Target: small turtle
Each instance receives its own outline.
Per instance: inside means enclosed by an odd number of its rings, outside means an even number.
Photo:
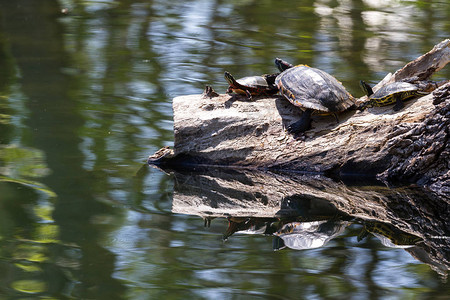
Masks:
[[[236,80],[229,72],[225,71],[224,77],[229,84],[227,91],[228,94],[234,92],[240,94],[244,94],[249,98],[247,99],[252,99],[252,96],[267,95],[272,95],[277,93],[278,89],[275,84],[275,79],[278,74],[265,75],[259,76],[250,76],[241,78]]]
[[[275,82],[279,89],[281,94],[286,98],[294,105],[299,107],[304,111],[299,121],[289,125],[287,129],[290,133],[294,134],[303,132],[310,129],[311,114],[333,114],[337,120],[337,113],[346,110],[354,105],[355,99],[350,93],[348,93],[343,85],[331,75],[321,70],[304,65],[293,66],[277,58],[274,62],[282,72],[276,77]]]
[[[379,89],[374,93],[370,85],[365,82],[361,80],[360,85],[363,90],[369,98],[369,100],[359,106],[358,109],[362,110],[368,107],[380,106],[384,106],[396,103],[393,110],[398,111],[404,107],[403,101],[420,96],[427,95],[428,93],[419,90],[419,89],[416,85],[406,82],[395,82],[388,84],[384,86]]]

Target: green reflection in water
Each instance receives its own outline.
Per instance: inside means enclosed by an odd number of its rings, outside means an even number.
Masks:
[[[363,247],[355,249],[349,238],[333,243],[327,249],[307,252],[280,251],[274,254],[266,237],[236,238],[225,244],[220,240],[223,228],[213,223],[211,230],[205,230],[198,219],[171,214],[171,179],[162,174],[135,175],[147,156],[161,147],[173,143],[171,97],[201,92],[205,84],[212,84],[217,91],[224,92],[227,84],[223,79],[223,71],[227,70],[239,77],[274,72],[273,58],[279,56],[295,63],[304,63],[324,69],[337,77],[356,95],[362,95],[357,84],[361,78],[373,83],[448,36],[450,29],[447,3],[416,1],[383,2],[380,8],[375,1],[266,1],[262,2],[248,1],[60,1],[1,1],[0,6],[0,137],[0,232],[1,238],[0,293],[14,297],[26,296],[23,279],[37,282],[41,297],[110,299],[161,296],[193,298],[217,296],[224,298],[252,296],[286,298],[295,295],[323,298],[354,296],[420,295],[436,286],[435,293],[442,296],[448,292],[427,267],[418,267],[399,252],[382,258],[383,251],[370,239],[364,240]],[[398,275],[412,281],[397,293],[384,281],[373,275],[383,278],[384,260],[396,265]],[[449,78],[448,67],[436,76],[440,78]],[[69,9],[68,15],[60,15],[62,6]]]
[[[43,270],[37,265],[28,263],[28,262],[25,261],[20,263],[15,263],[15,266],[21,269],[26,272],[38,272]]]
[[[46,249],[47,249],[45,245],[34,244],[32,243],[25,242],[21,244],[15,249],[14,258],[14,259],[21,260],[25,260],[31,262],[42,262],[48,259],[48,258],[45,253]]]
[[[0,148],[0,156],[2,160],[2,165],[1,174],[8,175],[14,177],[41,177],[48,174],[49,170],[46,166],[44,160],[44,156],[42,152],[36,149],[30,149],[22,148],[16,145],[7,145]]]
[[[41,281],[33,280],[19,280],[21,281],[17,281],[13,282],[12,286],[15,290],[29,294],[41,293],[42,292],[46,290],[46,287],[45,282]]]
[[[52,197],[56,196],[55,193],[50,190],[44,185],[38,182],[34,181],[27,180],[21,179],[14,179],[9,177],[1,176],[0,177],[0,181],[15,183],[16,183],[30,187],[37,190],[45,193],[49,196]]]

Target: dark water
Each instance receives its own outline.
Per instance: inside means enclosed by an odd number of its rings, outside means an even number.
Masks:
[[[237,233],[222,241],[229,222],[224,218],[213,219],[209,228],[197,214],[173,213],[174,177],[145,166],[146,157],[160,148],[173,145],[171,98],[176,96],[201,92],[207,83],[220,92],[225,92],[224,69],[239,76],[273,72],[275,56],[320,68],[334,75],[356,96],[363,95],[357,86],[360,79],[375,83],[450,36],[450,4],[446,1],[173,1],[142,1],[0,0],[0,298],[148,299],[246,299],[250,298],[299,299],[396,299],[449,299],[450,287],[445,274],[414,258],[405,249],[386,247],[373,235],[357,241],[363,225],[353,222],[323,247],[306,250],[273,250],[274,235],[241,235]],[[435,75],[436,80],[450,78],[449,67]]]

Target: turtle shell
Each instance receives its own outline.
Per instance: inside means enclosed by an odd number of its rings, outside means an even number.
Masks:
[[[268,89],[269,87],[269,85],[266,79],[262,76],[247,76],[249,77],[244,77],[236,80],[238,83],[246,87],[253,88]]]
[[[340,112],[345,110],[354,104],[354,98],[348,93],[343,85],[331,75],[321,70],[303,65],[299,65],[292,68],[288,69],[277,76],[275,82],[281,93],[293,104],[303,109],[311,109],[325,113],[333,113]]]
[[[374,94],[370,95],[369,99],[382,99],[394,94],[412,92],[418,91],[418,90],[417,86],[410,83],[404,82],[395,82],[384,86],[377,90]]]
[[[229,84],[227,92],[228,93],[234,92],[242,94],[246,94],[251,99],[251,95],[270,94],[274,94],[278,92],[278,89],[274,83],[277,74],[257,76],[252,76],[244,77],[239,79],[235,79],[230,73],[225,71],[225,78]]]

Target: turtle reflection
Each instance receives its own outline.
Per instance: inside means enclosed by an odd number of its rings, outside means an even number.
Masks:
[[[299,250],[302,249],[309,249],[321,247],[329,241],[342,233],[349,223],[341,218],[335,218],[323,220],[307,221],[300,221],[302,217],[292,218],[251,218],[253,217],[244,218],[228,217],[228,225],[227,229],[223,235],[223,239],[226,240],[235,233],[244,234],[257,234],[274,236],[274,240],[273,244],[274,250],[280,250],[286,247]]]
[[[348,221],[336,219],[331,219],[327,220],[306,222],[292,222],[286,224],[275,233],[276,236],[273,244],[274,250],[279,250],[286,247],[297,250],[310,249],[322,247],[328,243],[332,239],[340,235],[345,229],[349,225]]]
[[[228,227],[226,231],[223,235],[223,240],[225,241],[233,234],[237,232],[244,234],[253,234],[272,235],[276,232],[279,221],[279,218],[255,218],[247,217],[249,218],[237,217],[228,217]]]
[[[278,250],[289,248],[297,250],[311,249],[323,247],[331,240],[342,234],[349,225],[354,224],[363,224],[363,228],[357,239],[358,243],[371,234],[378,238],[383,245],[387,247],[400,248],[408,248],[413,247],[422,242],[421,238],[403,231],[389,224],[375,221],[362,220],[343,215],[326,218],[318,217],[315,221],[310,218],[306,220],[302,217],[277,218],[227,217],[228,225],[227,229],[223,235],[223,239],[226,240],[232,235],[236,233],[243,234],[256,234],[274,236],[273,249]]]
[[[402,231],[390,224],[373,221],[365,221],[364,226],[361,232],[357,237],[358,243],[370,234],[371,234],[378,238],[384,246],[394,248],[408,248],[416,246],[419,243],[423,241],[422,238],[416,236]]]

